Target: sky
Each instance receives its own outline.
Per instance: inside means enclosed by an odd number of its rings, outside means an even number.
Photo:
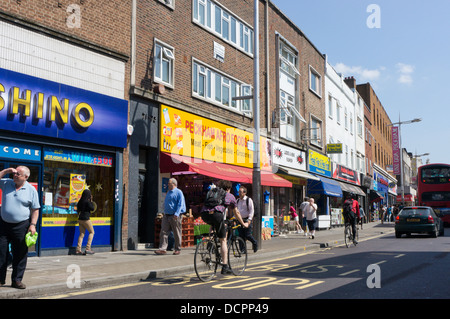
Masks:
[[[321,53],[327,55],[330,64],[345,77],[354,75],[357,84],[370,83],[392,122],[406,121],[421,117],[422,122],[401,125],[401,146],[416,155],[428,153],[431,155],[422,157],[423,162],[429,159],[430,163],[450,163],[450,105],[447,105],[450,88],[450,0],[444,0],[379,0],[271,0],[290,20],[296,24]]]

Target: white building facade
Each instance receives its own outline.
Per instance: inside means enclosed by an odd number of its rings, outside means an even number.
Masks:
[[[342,143],[342,153],[338,154],[328,154],[332,161],[339,165],[349,168],[359,173],[365,174],[365,166],[364,111],[364,101],[355,90],[350,89],[344,81],[343,76],[335,71],[326,59],[325,65],[326,119],[326,140],[327,144]]]

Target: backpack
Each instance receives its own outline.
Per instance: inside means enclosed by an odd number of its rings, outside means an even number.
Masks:
[[[247,196],[246,202],[247,208],[248,211],[249,209],[249,199],[251,199]],[[237,200],[237,203],[239,203],[240,199],[239,197]]]
[[[209,208],[213,208],[217,206],[223,205],[225,201],[226,191],[223,189],[219,187],[212,188],[214,189],[209,190],[206,196],[205,202],[204,205]]]
[[[352,209],[353,203],[353,201],[351,200],[346,200],[344,203],[343,208],[343,212],[344,216],[349,217],[353,217],[354,215],[354,213]]]

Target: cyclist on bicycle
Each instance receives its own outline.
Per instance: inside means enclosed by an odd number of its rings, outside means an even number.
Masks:
[[[237,208],[237,202],[235,197],[230,192],[232,185],[231,181],[219,180],[217,187],[226,191],[223,203],[214,207],[203,206],[201,216],[204,222],[214,227],[214,228],[220,241],[222,263],[223,261],[221,274],[228,274],[232,273],[230,268],[228,265],[228,250],[226,241],[227,237],[227,229],[225,222],[226,217],[230,216],[235,216],[242,226],[247,228],[249,224],[244,222]]]
[[[359,219],[360,213],[358,201],[353,198],[357,196],[353,194],[348,194],[343,206],[343,210],[345,221],[350,224],[352,228],[353,240],[354,243],[357,244],[356,237],[356,233],[357,229],[356,228],[357,222]]]

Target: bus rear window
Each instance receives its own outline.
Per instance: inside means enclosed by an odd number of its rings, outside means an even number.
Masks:
[[[433,184],[448,183],[450,182],[450,168],[446,167],[430,167],[428,168],[422,168],[421,179],[423,183]]]

